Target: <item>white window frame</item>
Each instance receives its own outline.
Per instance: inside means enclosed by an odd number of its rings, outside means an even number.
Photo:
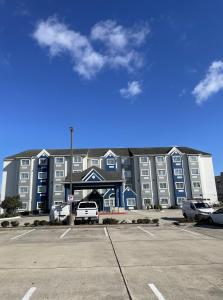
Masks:
[[[127,207],[128,206],[135,206],[136,204],[136,199],[134,198],[126,198]],[[132,204],[128,203],[132,201]]]
[[[43,166],[47,166],[48,165],[48,161],[47,158],[43,157],[40,157],[38,163],[39,161],[39,165]],[[42,161],[45,160],[45,163],[40,162]]]
[[[141,157],[140,158],[140,163],[148,163],[149,161],[149,157],[147,156],[143,156]],[[142,160],[146,159],[146,161],[144,161]]]
[[[100,165],[100,163],[99,159],[91,159],[91,166],[95,166]],[[93,161],[97,161],[97,163],[93,163]]]
[[[194,189],[201,188],[201,182],[199,181],[193,181],[192,184]],[[194,186],[194,184],[196,184],[199,183],[199,188],[198,186]]]
[[[194,156],[190,155],[192,156],[189,156],[189,161],[192,162],[197,162],[198,160],[198,156],[192,155]]]
[[[177,205],[182,205],[185,200],[186,202],[186,198],[184,197],[177,197]],[[179,199],[183,199],[182,200],[179,204]]]
[[[122,164],[126,165],[130,165],[130,158],[128,157],[125,157],[121,158],[121,160]]]
[[[38,179],[42,180],[46,180],[47,178],[47,172],[38,172]],[[40,174],[45,174],[45,177],[43,178],[41,178]]]
[[[150,184],[148,183],[142,183],[142,190],[150,190]],[[148,188],[144,188],[144,185],[148,185],[149,187]]]
[[[20,175],[20,180],[29,180],[29,172],[21,172]],[[28,177],[26,178],[22,178],[22,174],[28,174]]]
[[[42,209],[42,207],[40,206],[42,206],[44,202],[37,202],[37,209]]]
[[[59,157],[55,157],[55,164],[64,164],[64,160],[65,161],[64,157],[60,156]],[[56,160],[61,159],[62,159],[62,162],[59,162]]]
[[[200,174],[199,169],[200,168],[191,168],[191,175],[199,175]],[[194,174],[193,171],[194,170],[198,170],[198,173]]]
[[[160,199],[160,204],[163,205],[169,205],[169,198],[165,197],[166,198],[163,197],[161,198]],[[163,200],[167,200],[167,203],[162,203]]]
[[[178,190],[183,190],[184,188],[184,182],[175,182],[175,188]],[[178,188],[177,185],[179,184],[183,184],[183,187]]]
[[[20,186],[19,189],[19,194],[28,194],[29,192],[29,187],[27,186]],[[21,192],[21,188],[25,188],[28,190],[25,192]]]
[[[47,188],[44,184],[44,186],[39,185],[38,187],[37,185],[37,193],[40,194],[45,194],[47,192]],[[40,191],[40,188],[45,188],[45,191]]]
[[[63,185],[61,184],[54,184],[54,192],[63,192],[64,190]],[[61,187],[61,190],[57,190],[56,187],[59,186]]]
[[[106,164],[109,165],[115,165],[116,163],[115,158],[107,158],[106,160]],[[110,163],[112,162],[108,162],[112,160],[114,162]]]
[[[183,169],[181,168],[175,168],[174,171],[174,175],[177,176],[182,176],[183,174]],[[181,174],[178,174],[175,172],[179,170],[181,170]]]
[[[156,156],[156,163],[165,163],[165,156]],[[162,158],[162,159],[160,162],[159,159]]]
[[[166,169],[157,169],[157,175],[160,176],[166,176],[166,171]],[[159,171],[164,171],[165,173],[165,174],[159,174]]]
[[[30,159],[21,159],[20,164],[22,166],[30,166]],[[25,163],[24,165],[25,160],[27,162],[29,163],[27,164]]]
[[[151,204],[151,198],[143,198],[143,204],[144,206],[148,205],[148,202],[146,205],[145,200],[149,200],[149,204],[150,206]]]
[[[114,207],[115,205],[115,198],[112,197],[108,199],[104,199],[104,207]]]
[[[179,155],[175,156],[177,155],[173,156],[172,157],[172,161],[175,163],[181,163],[182,161],[182,157]],[[180,158],[180,160],[178,160],[176,159]]]
[[[55,178],[63,178],[64,176],[64,170],[56,170],[55,173]],[[57,176],[57,172],[62,172],[63,174],[63,176]]]
[[[167,182],[159,182],[159,189],[167,189],[167,184]],[[161,187],[161,184],[165,184],[166,186],[166,187]]]
[[[132,174],[131,175],[131,170],[125,170],[124,173],[124,177],[126,178],[130,178]]]
[[[73,163],[82,163],[83,159],[82,156],[74,156],[73,159]]]
[[[56,206],[64,203],[62,202],[64,201],[54,201],[54,205]]]
[[[148,169],[141,169],[141,176],[149,177],[148,176],[150,175],[150,170]],[[148,173],[147,175],[146,173],[146,175],[142,173],[145,171],[149,172]]]

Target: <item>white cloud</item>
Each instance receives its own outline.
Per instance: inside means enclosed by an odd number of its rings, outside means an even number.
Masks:
[[[223,61],[214,61],[209,68],[204,79],[198,83],[198,84],[194,89],[192,92],[196,99],[196,104],[201,104],[206,101],[209,97],[223,89]]]
[[[128,82],[128,84],[126,88],[124,88],[120,89],[120,94],[125,98],[131,98],[136,96],[142,93],[142,89],[140,83],[137,81],[131,81],[133,82]]]
[[[149,32],[148,25],[129,28],[125,28],[114,21],[109,20],[104,22],[100,22],[93,26],[90,38],[76,31],[69,29],[67,25],[58,21],[54,16],[44,21],[40,21],[37,25],[32,37],[37,41],[40,46],[48,48],[51,56],[56,56],[64,54],[70,55],[73,64],[73,68],[77,73],[85,78],[89,79],[96,75],[102,68],[123,68],[129,71],[133,71],[143,65],[143,59],[142,54],[135,48],[137,48],[144,43]],[[98,50],[93,47],[93,43],[99,44],[96,42],[100,40],[100,45],[96,45]]]

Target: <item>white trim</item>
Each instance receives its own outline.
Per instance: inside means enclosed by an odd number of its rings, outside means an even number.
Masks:
[[[150,170],[148,169],[141,169],[141,176],[145,177],[143,176],[149,176],[150,174]],[[148,174],[146,175],[142,174],[143,171],[148,171]]]
[[[177,205],[182,205],[185,200],[186,202],[186,197],[177,197],[176,201]],[[178,201],[179,199],[183,199],[180,204]]]
[[[166,163],[165,155],[157,155],[159,156],[155,156],[156,164],[159,164]],[[158,158],[162,157],[163,159],[164,160],[160,162],[159,163]]]
[[[190,171],[191,175],[200,175],[200,171],[198,167],[196,168],[190,168]],[[192,171],[193,170],[198,170],[198,173],[197,174],[193,174]]]
[[[169,197],[160,197],[159,201],[160,199],[160,203],[162,206],[166,206],[167,205],[168,207],[169,203]],[[167,200],[167,203],[162,203],[162,200]]]
[[[86,174],[84,178],[82,178],[82,181],[86,181],[85,178],[86,180],[91,173],[93,171],[98,174],[99,177],[103,178],[103,180],[105,180],[103,176],[98,172],[94,169],[94,167],[92,167],[92,169]]]
[[[192,187],[195,189],[199,188],[200,190],[201,186],[201,182],[199,181],[192,181]],[[198,182],[200,186],[199,187],[195,187],[194,184],[195,182],[197,184]]]
[[[39,158],[44,155],[48,156],[49,158],[50,155],[49,151],[48,153],[44,148],[37,156]]]
[[[60,165],[60,164],[64,164],[65,160],[64,156],[56,156],[54,159],[55,164]],[[61,162],[57,162],[58,157],[60,160],[62,158],[63,161]]]
[[[141,186],[143,191],[150,190],[151,190],[151,188],[150,183],[141,183]],[[149,188],[144,188],[143,185],[149,185]]]
[[[34,169],[35,158],[31,158],[31,162],[30,173],[31,173],[30,180],[30,189],[29,204],[29,211],[33,210],[32,209],[33,192],[33,181],[34,173],[33,169]]]
[[[185,183],[183,182],[175,182],[175,188],[178,190],[184,190],[185,186]],[[177,184],[183,184],[183,187],[179,188],[177,188]]]
[[[140,156],[140,163],[148,163],[149,161],[149,157],[147,156]],[[143,162],[142,159],[143,159],[146,158],[147,160]]]
[[[165,169],[157,169],[157,176],[166,176],[167,174],[167,170]],[[159,171],[165,171],[165,174],[161,174],[163,175],[159,174]]]
[[[198,157],[200,156],[196,155],[188,155],[188,158],[190,162],[198,162]],[[195,160],[191,159],[193,158],[197,158]]]
[[[174,168],[174,176],[183,176],[183,168]],[[175,174],[176,169],[177,170],[181,170],[182,171],[181,174]]]
[[[55,184],[54,185],[54,192],[63,192],[64,190],[63,184],[57,184],[59,183]],[[56,190],[56,186],[60,186],[61,188],[61,190]]]
[[[114,157],[112,158],[106,158],[106,165],[110,166],[108,165],[110,165],[114,166],[116,163],[116,161]],[[113,163],[108,163],[108,160],[112,160],[115,162]]]
[[[167,182],[159,182],[159,189],[166,189],[168,188]],[[165,187],[160,187],[160,184],[166,184],[166,187],[164,188]]]
[[[178,146],[174,146],[168,153],[170,155],[174,153],[176,153],[182,155],[183,153],[176,147]]]
[[[173,155],[172,158],[172,162],[175,163],[182,163],[182,156],[178,155]],[[180,158],[179,162],[178,159],[176,162],[175,160],[176,158]]]
[[[47,174],[48,176],[47,172],[41,172],[43,171],[39,172],[38,173],[38,179],[45,180],[47,179]],[[45,178],[40,178],[39,174],[45,174],[46,175]]]
[[[48,164],[48,158],[46,157],[42,157],[38,158],[38,164],[41,166],[47,166]],[[45,163],[41,163],[41,160],[45,160]]]
[[[72,161],[73,161],[73,165],[74,164],[82,163],[83,161],[83,157],[80,155],[74,155]],[[75,161],[75,158],[80,158],[80,161]]]
[[[30,161],[30,159],[20,159],[20,166],[30,166]],[[28,161],[29,163],[27,164],[22,164],[23,161]]]
[[[91,158],[91,162],[90,160],[91,164],[91,167],[96,166],[100,166],[100,159],[98,158]],[[96,164],[92,164],[93,159],[94,161],[98,161],[98,163]]]
[[[103,157],[107,158],[109,156],[117,157],[117,156],[112,150],[108,150]]]
[[[136,199],[134,198],[126,198],[126,205],[129,206],[135,206],[136,204]],[[129,200],[132,200],[130,201],[135,200],[133,202],[135,203],[133,204],[129,204]]]
[[[28,194],[29,192],[29,186],[19,186],[19,190],[19,194]],[[27,192],[21,192],[21,190],[20,192],[21,188],[27,188]]]
[[[47,188],[46,185],[38,185],[37,188],[37,193],[40,194],[45,194],[47,192]],[[39,191],[39,188],[45,188],[45,191]]]
[[[30,179],[29,172],[20,172],[20,180],[29,180]],[[28,174],[28,177],[26,178],[22,178],[22,174]]]
[[[63,178],[64,176],[64,170],[55,170],[55,178]],[[56,173],[59,172],[63,172],[63,176],[57,176]]]
[[[127,186],[123,192],[123,195],[127,189],[127,191],[130,191],[132,192],[137,196],[136,192],[133,191],[131,187]]]

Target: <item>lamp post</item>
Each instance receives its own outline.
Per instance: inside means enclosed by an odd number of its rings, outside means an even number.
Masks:
[[[70,195],[72,195],[72,171],[73,155],[73,127],[69,127],[70,131]],[[72,200],[70,203],[70,212],[69,225],[73,225],[73,221],[72,206]]]

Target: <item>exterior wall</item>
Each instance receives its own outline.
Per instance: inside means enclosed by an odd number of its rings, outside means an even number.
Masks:
[[[223,200],[223,172],[221,172],[220,176],[215,176],[216,185],[218,200],[222,202]]]
[[[214,172],[213,168],[212,157],[206,156],[200,156],[199,158],[199,162],[201,179],[201,183],[203,191],[203,198],[208,199],[213,203],[217,203],[218,201],[216,188],[215,181]]]
[[[169,207],[170,205],[170,197],[169,184],[167,168],[167,157],[163,155],[161,155],[155,157],[156,169],[156,178],[157,182],[158,198],[159,204],[163,206],[164,207]],[[165,175],[159,175],[159,170],[163,170],[165,171]],[[163,162],[159,162],[159,157],[164,157],[164,161]],[[166,184],[166,188],[164,188],[161,186],[164,182]],[[167,203],[163,201],[165,200],[163,199],[167,199]]]
[[[191,188],[191,194],[192,198],[202,198],[203,196],[202,186],[201,181],[201,172],[199,162],[199,156],[191,155],[189,156],[188,157],[188,162],[190,178]],[[192,171],[196,169],[198,169],[198,174],[194,175]],[[197,183],[200,183],[200,187],[193,186]],[[197,161],[192,161],[192,158],[195,158],[195,156]]]
[[[139,182],[140,186],[139,188],[141,192],[139,195],[140,197],[141,195],[141,203],[140,207],[144,209],[147,207],[147,204],[153,205],[153,188],[152,184],[151,167],[150,157],[148,156],[141,156],[138,158],[139,166],[139,176],[140,180]],[[145,189],[142,187],[146,185],[150,188],[146,189]],[[144,175],[146,174],[144,172],[148,173],[148,175]],[[148,200],[148,204],[147,202]]]

